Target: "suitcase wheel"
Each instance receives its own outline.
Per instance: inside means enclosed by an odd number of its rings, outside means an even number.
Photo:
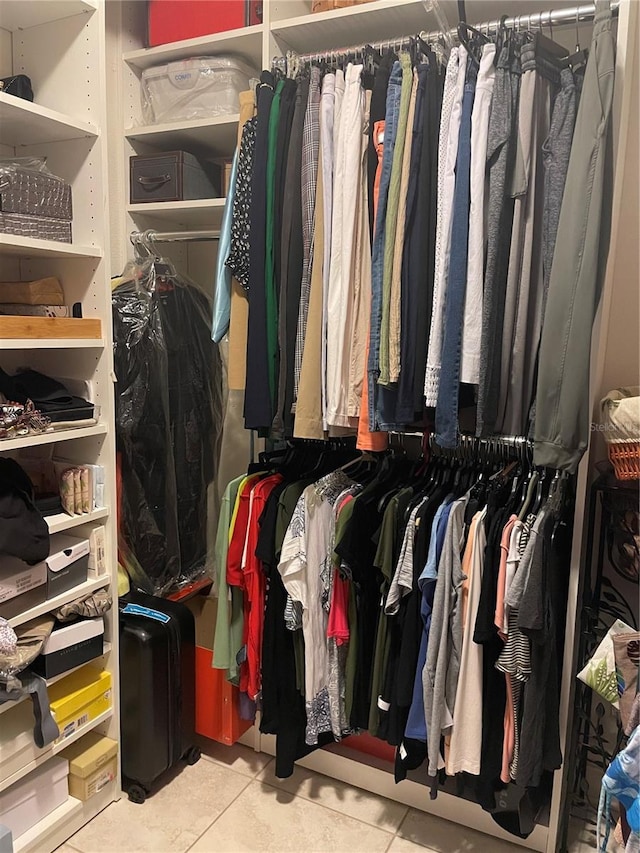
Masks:
[[[201,757],[201,751],[199,747],[193,746],[188,748],[184,754],[183,758],[188,765],[193,765],[199,761]]]
[[[129,801],[137,804],[141,804],[145,802],[147,796],[147,792],[140,784],[134,783],[129,786],[128,791],[128,795]]]

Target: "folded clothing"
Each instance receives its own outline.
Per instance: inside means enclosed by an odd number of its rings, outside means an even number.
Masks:
[[[92,420],[94,416],[94,407],[92,403],[79,397],[73,396],[64,385],[56,380],[31,369],[25,370],[11,376],[0,369],[0,392],[10,399],[23,404],[28,400],[32,401],[37,409],[48,417],[53,424],[61,422],[72,422],[84,420]]]

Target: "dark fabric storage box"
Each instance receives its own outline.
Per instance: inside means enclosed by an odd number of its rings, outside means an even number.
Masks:
[[[102,617],[98,618],[81,620],[70,625],[64,626],[53,631],[45,643],[42,652],[30,667],[37,673],[47,679],[54,677],[91,661],[103,654],[104,634],[104,621]]]
[[[194,200],[219,197],[221,183],[220,166],[213,164],[202,165],[194,156],[184,151],[174,151],[157,154],[133,156],[130,159],[130,203]]]
[[[88,566],[90,551],[89,540],[60,534],[51,537],[50,554],[46,561],[47,565],[47,599],[50,599],[87,581]]]
[[[69,222],[73,219],[71,188],[65,181],[47,172],[0,163],[0,209],[4,214],[9,213],[50,218]]]

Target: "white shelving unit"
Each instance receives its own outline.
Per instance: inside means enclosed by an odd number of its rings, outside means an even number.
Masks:
[[[140,227],[174,230],[178,227],[216,227],[224,204],[186,202],[163,205],[128,205],[128,161],[130,154],[181,147],[196,154],[232,156],[235,145],[237,118],[144,127],[140,112],[140,77],[142,70],[158,64],[204,55],[231,54],[242,57],[256,68],[270,68],[272,57],[292,49],[300,53],[317,53],[369,42],[385,42],[422,31],[436,31],[439,25],[424,0],[374,0],[364,5],[311,14],[311,0],[264,0],[264,24],[145,50],[146,24],[141,4],[128,0],[113,8],[109,49],[119,84],[110,104],[113,127],[125,128],[124,148],[120,132],[110,138],[118,177],[112,187],[111,214],[114,234],[113,255],[114,270],[121,268],[127,256],[129,232]],[[336,745],[329,750],[319,750],[301,761],[302,765],[351,784],[486,833],[517,847],[555,853],[563,788],[563,770],[556,772],[548,825],[538,825],[528,839],[519,839],[501,830],[491,817],[475,804],[441,792],[436,801],[430,801],[427,788],[410,780],[395,786],[392,772],[377,765],[375,760]],[[580,572],[581,512],[587,485],[584,464],[579,479],[567,628],[561,708],[561,730],[565,739],[570,711],[572,655],[577,594],[576,579]],[[466,0],[468,22],[473,24],[511,14],[522,15],[525,23],[528,14],[576,6],[576,0]],[[210,280],[216,248],[210,244],[168,246],[166,252],[188,272],[204,270],[203,280]],[[616,88],[621,90],[624,77],[624,59],[634,26],[633,0],[623,0],[618,26],[618,57]],[[242,740],[257,749],[274,754],[275,740],[253,729]],[[457,0],[440,0],[440,7],[452,27],[458,20]],[[568,28],[554,32],[553,37],[573,49],[576,31]],[[584,47],[589,42],[591,26],[580,25],[580,39]]]
[[[35,98],[33,103],[0,93],[0,156],[45,156],[48,168],[71,184],[73,203],[72,244],[0,234],[0,281],[19,281],[54,275],[61,279],[67,303],[81,302],[85,318],[100,319],[102,331],[99,338],[0,339],[0,367],[9,372],[26,365],[49,375],[89,380],[94,390],[94,403],[100,412],[97,424],[0,441],[0,454],[12,453],[19,461],[23,451],[36,447],[40,453],[56,453],[76,462],[100,463],[105,469],[105,498],[115,506],[114,401],[109,248],[110,242],[108,203],[105,0],[1,0],[0,5],[0,57],[5,73],[27,74],[32,80]],[[50,534],[71,530],[87,535],[96,524],[105,525],[108,574],[87,581],[8,620],[15,627],[89,593],[108,586],[117,600],[117,558],[115,517],[108,506],[77,517],[61,513],[48,519]],[[22,779],[94,728],[119,742],[119,691],[117,604],[107,616],[103,654],[91,663],[111,673],[113,707],[60,743],[54,744],[0,783],[1,792]],[[14,842],[14,850],[49,853],[120,794],[119,778],[85,804],[72,798]]]

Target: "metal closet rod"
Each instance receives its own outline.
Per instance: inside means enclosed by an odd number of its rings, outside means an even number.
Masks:
[[[508,28],[523,29],[575,25],[593,20],[595,15],[595,2],[564,9],[553,9],[536,13],[516,15],[505,19],[503,24]],[[410,35],[381,41],[317,52],[297,56],[300,61],[309,62],[323,58],[357,52],[369,46],[377,50],[392,46],[399,47],[409,43]],[[457,29],[453,28],[447,31],[437,30],[429,32],[423,31],[419,34],[424,41],[434,41],[443,35],[450,44],[457,39]],[[500,18],[472,25],[478,30],[488,33],[498,30],[501,23]],[[620,0],[611,0],[610,6],[613,16],[618,14]],[[427,0],[423,0],[428,11],[432,11]]]
[[[169,232],[159,232],[152,230],[136,231],[131,233],[130,238],[132,245],[138,245],[148,243],[192,242],[209,241],[215,241],[220,239],[220,231],[210,230],[185,231]]]

